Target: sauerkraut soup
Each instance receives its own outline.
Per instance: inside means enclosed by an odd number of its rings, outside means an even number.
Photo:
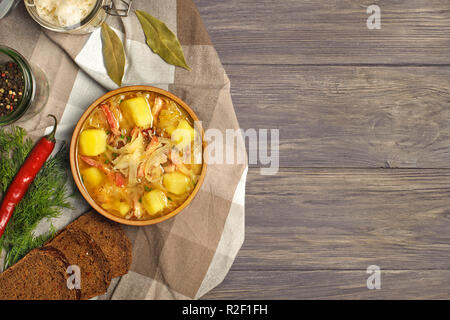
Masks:
[[[163,216],[178,208],[191,194],[199,180],[202,169],[202,137],[189,114],[172,99],[154,92],[138,91],[114,96],[95,108],[83,124],[77,143],[77,164],[82,182],[87,192],[97,204],[113,215],[130,220],[148,220]]]
[[[53,25],[61,27],[70,27],[78,24],[89,15],[94,8],[98,0],[34,0],[34,4],[37,12],[40,17],[47,22]]]

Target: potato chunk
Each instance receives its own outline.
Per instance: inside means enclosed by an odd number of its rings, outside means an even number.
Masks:
[[[102,205],[103,208],[109,211],[112,211],[118,213],[123,217],[129,212],[131,208],[129,204],[125,202],[117,200],[114,201],[110,203],[106,203]]]
[[[102,172],[98,169],[94,167],[91,167],[86,169],[82,170],[81,175],[83,179],[83,184],[84,182],[85,186],[91,188],[96,187],[101,184],[104,178],[104,176]]]
[[[177,147],[181,148],[181,149],[189,145],[194,139],[194,129],[187,121],[183,119],[179,123],[176,129],[172,132],[171,136],[172,140],[176,143]]]
[[[167,190],[172,193],[177,195],[181,195],[187,192],[191,181],[187,176],[178,172],[171,172],[173,173],[168,173],[164,174],[163,179],[163,183]]]
[[[129,212],[131,208],[129,204],[125,202],[119,202],[116,206],[117,211],[123,216],[124,216]]]
[[[166,127],[165,130],[169,135],[172,135],[173,133],[176,129],[176,127],[172,125],[170,125]]]
[[[164,130],[165,130],[170,136],[172,133],[177,127],[181,113],[177,106],[174,102],[172,102],[167,105],[167,108],[163,109],[159,114],[158,121],[158,126]]]
[[[146,193],[142,198],[142,204],[143,206],[150,215],[154,215],[160,212],[166,208],[168,204],[168,200],[167,197],[164,192],[163,192],[159,190],[153,190],[151,191]]]
[[[96,156],[106,151],[107,135],[105,131],[101,129],[88,129],[81,132],[79,140],[80,148],[80,154],[88,156]]]
[[[137,126],[143,128],[147,128],[151,127],[153,122],[153,118],[150,107],[147,101],[144,97],[138,97],[125,100],[119,105],[126,118]]]

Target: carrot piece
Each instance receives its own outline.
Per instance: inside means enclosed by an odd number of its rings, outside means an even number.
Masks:
[[[154,105],[152,111],[153,116],[155,125],[158,121],[158,117],[161,110],[163,106],[163,101],[160,97],[156,97],[155,100]]]
[[[137,175],[137,177],[141,178],[145,176],[145,167],[144,163],[141,163],[138,168]]]
[[[121,187],[125,186],[126,182],[126,180],[124,176],[120,173],[119,172],[115,172],[111,169],[103,164],[91,158],[85,156],[81,156],[81,159],[89,165],[95,167],[99,169],[107,175],[112,178],[117,186]]]
[[[81,156],[81,159],[86,163],[89,165],[97,168],[104,172],[106,174],[111,176],[112,170],[100,162],[86,156]]]
[[[154,152],[159,144],[159,140],[157,136],[153,136],[146,150],[146,154],[149,155]]]
[[[101,108],[107,119],[109,125],[111,129],[111,131],[115,136],[119,136],[121,133],[120,133],[118,120],[117,120],[107,104],[103,104],[102,103]]]
[[[123,187],[125,185],[126,181],[124,176],[120,173],[115,173],[115,182],[118,187]]]

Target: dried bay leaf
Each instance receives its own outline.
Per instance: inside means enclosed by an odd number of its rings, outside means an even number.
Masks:
[[[121,86],[125,68],[125,64],[126,62],[124,48],[121,40],[115,32],[104,22],[101,27],[101,31],[102,47],[104,63],[108,74],[111,79],[120,87]]]
[[[181,45],[176,36],[166,25],[166,24],[147,13],[136,9],[136,14],[140,22],[145,35],[148,46],[165,61],[170,64],[184,68],[190,71],[192,69],[187,65]]]

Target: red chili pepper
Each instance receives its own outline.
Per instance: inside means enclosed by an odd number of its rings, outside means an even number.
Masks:
[[[16,207],[26,193],[30,185],[54,149],[55,143],[55,136],[57,125],[57,120],[55,116],[48,115],[53,118],[55,122],[52,132],[48,135],[41,138],[32,150],[16,175],[4,196],[0,209],[0,238],[1,238],[12,215]]]

